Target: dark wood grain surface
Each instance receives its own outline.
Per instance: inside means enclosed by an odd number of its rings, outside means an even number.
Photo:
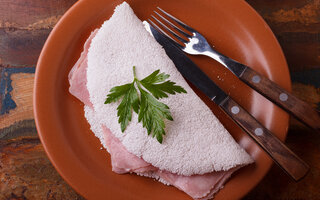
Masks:
[[[46,156],[38,137],[33,116],[32,97],[34,74],[37,58],[46,39],[53,27],[66,10],[77,1],[73,0],[13,0],[9,1],[0,0],[0,147],[0,199],[84,199],[68,186],[55,170]],[[275,34],[287,58],[293,86],[293,93],[310,104],[315,108],[320,108],[320,0],[246,0],[250,5],[259,12],[269,25]],[[257,187],[243,199],[320,199],[320,135],[291,118],[286,144],[309,164],[311,169],[308,175],[301,181],[297,183],[293,181],[275,165]]]

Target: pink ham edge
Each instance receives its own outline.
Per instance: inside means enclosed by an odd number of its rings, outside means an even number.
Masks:
[[[201,175],[186,176],[174,174],[166,171],[162,171],[146,162],[142,159],[127,151],[119,139],[114,136],[108,128],[102,125],[102,127],[104,134],[105,142],[110,152],[112,165],[112,170],[116,173],[120,174],[132,172],[142,175],[148,175],[150,172],[170,184],[185,192],[194,199],[203,200],[207,200],[213,198],[214,194],[218,192],[223,186],[232,173],[243,166],[238,166],[227,171],[214,172]],[[84,44],[84,49],[79,59],[69,73],[68,77],[70,86],[69,92],[76,97],[82,102],[92,108],[93,106],[91,102],[90,103],[89,93],[86,86],[87,80],[86,76],[87,74],[87,54],[92,40],[99,29],[95,29]]]
[[[87,79],[87,54],[92,40],[98,31],[98,29],[95,29],[90,35],[88,39],[86,41],[84,45],[84,49],[80,56],[80,57],[73,67],[70,71],[68,76],[70,87],[69,86],[69,91],[72,95],[76,97],[85,104],[91,107],[92,108],[93,106],[89,98],[89,93],[86,87]]]
[[[223,185],[231,175],[231,174],[243,166],[237,166],[227,171],[213,172],[201,175],[197,175],[187,176],[179,175],[168,172],[159,171],[159,176],[166,181],[172,185],[183,191],[195,199],[204,200],[213,198],[214,194],[218,192],[223,186]]]
[[[202,175],[198,175],[186,176],[174,174],[169,172],[160,170],[157,168],[146,162],[141,158],[138,157],[127,151],[119,139],[114,136],[109,129],[102,125],[103,130],[106,144],[110,152],[112,165],[112,170],[117,173],[124,174],[122,173],[134,172],[138,174],[145,174],[147,175],[151,172],[165,181],[183,191],[193,198],[201,200],[206,200],[212,198],[216,192],[223,187],[223,185],[231,175],[231,174],[242,166],[235,167],[227,171],[214,172]]]
[[[157,169],[150,164],[146,162],[142,159],[127,151],[119,139],[114,136],[108,128],[103,125],[102,126],[102,127],[104,134],[105,143],[109,150],[111,156],[112,168],[113,171],[120,174],[131,172],[135,172],[139,173],[140,172],[142,173],[148,171],[156,171]]]

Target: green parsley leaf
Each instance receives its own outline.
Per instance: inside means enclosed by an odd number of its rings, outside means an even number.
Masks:
[[[164,81],[169,78],[170,75],[163,73],[159,74],[159,70],[154,71],[152,74],[140,81],[140,82],[143,86],[145,88],[150,92],[151,92],[153,96],[157,99],[169,97],[168,96],[166,93],[173,94],[173,95],[177,93],[188,93],[180,86],[176,85],[176,83],[171,81],[167,81],[163,83],[158,83]]]
[[[107,96],[107,98],[105,102],[105,104],[112,103],[110,102],[115,102],[117,101],[129,91],[132,84],[124,84],[126,85],[117,86],[112,88],[109,92],[110,92]]]
[[[169,110],[169,107],[165,104],[160,102],[155,98],[147,92],[140,87],[139,86],[139,90],[141,95],[141,102],[140,109],[138,117],[138,121],[143,123],[143,128],[144,126],[147,130],[149,136],[152,131],[152,136],[155,137],[155,135],[157,139],[161,144],[163,139],[162,135],[165,135],[165,129],[164,131],[165,126],[164,119],[167,119],[172,121],[173,119]]]
[[[160,70],[157,70],[155,71],[151,74],[145,78],[141,80],[141,82],[150,83],[158,83],[164,81],[168,78],[170,77],[170,75],[163,73],[159,74]]]
[[[157,70],[142,80],[137,79],[135,72],[135,65],[133,68],[134,79],[132,83],[114,87],[110,91],[105,101],[105,104],[116,102],[122,98],[121,102],[117,108],[117,116],[119,117],[118,122],[120,123],[121,131],[124,132],[129,122],[132,118],[132,110],[138,114],[138,122],[142,122],[143,126],[147,129],[148,136],[152,133],[152,137],[156,137],[160,144],[163,140],[163,135],[165,135],[165,119],[169,120],[173,120],[168,106],[157,99],[168,97],[168,94],[187,93],[181,86],[176,85],[176,83],[171,81],[166,81],[170,76]],[[140,98],[136,87],[137,86],[140,93]]]
[[[121,127],[121,131],[124,132],[124,131],[132,117],[132,108],[138,115],[139,109],[139,99],[138,94],[133,81],[133,83],[114,87],[110,90],[110,94],[108,94],[105,103],[106,104],[117,101],[118,100],[123,96],[122,102],[120,104],[117,108],[118,112],[117,113],[118,118],[119,116],[118,122],[120,123]]]

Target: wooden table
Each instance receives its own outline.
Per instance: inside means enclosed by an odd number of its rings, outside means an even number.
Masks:
[[[0,0],[0,133],[0,199],[84,199],[69,186],[63,180],[50,163],[38,138],[33,116],[32,95],[35,68],[38,56],[45,41],[52,28],[67,9],[73,4],[76,0],[14,0],[10,1]],[[287,59],[292,79],[293,93],[315,107],[320,107],[320,0],[246,0],[250,5],[258,11],[270,26],[280,43]],[[295,120],[291,118],[289,132],[286,142],[289,147],[311,165],[311,172],[300,182],[296,183],[286,176],[277,166],[273,166],[271,170],[259,185],[244,198],[247,199],[320,199],[320,135],[307,128]]]

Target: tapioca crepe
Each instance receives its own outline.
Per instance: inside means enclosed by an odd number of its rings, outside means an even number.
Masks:
[[[253,162],[252,158],[237,143],[201,99],[196,95],[177,70],[163,49],[145,29],[143,24],[137,17],[129,5],[125,2],[115,8],[115,12],[109,20],[105,21],[100,28],[92,32],[85,45],[83,53],[69,74],[70,92],[84,103],[85,116],[91,126],[91,129],[111,155],[113,171],[117,173],[133,172],[139,175],[152,177],[166,184],[173,185],[185,192],[195,199],[207,199],[212,197],[223,185],[227,179],[237,169]],[[187,93],[176,94],[159,100],[169,106],[174,121],[165,120],[166,134],[161,145],[155,138],[148,136],[147,131],[138,120],[137,114],[133,112],[132,119],[123,133],[121,129],[117,117],[117,107],[119,103],[104,104],[108,92],[115,86],[133,82],[132,70],[132,66],[136,66],[136,77],[143,78],[160,68],[160,71],[170,75],[170,79],[185,89]]]

